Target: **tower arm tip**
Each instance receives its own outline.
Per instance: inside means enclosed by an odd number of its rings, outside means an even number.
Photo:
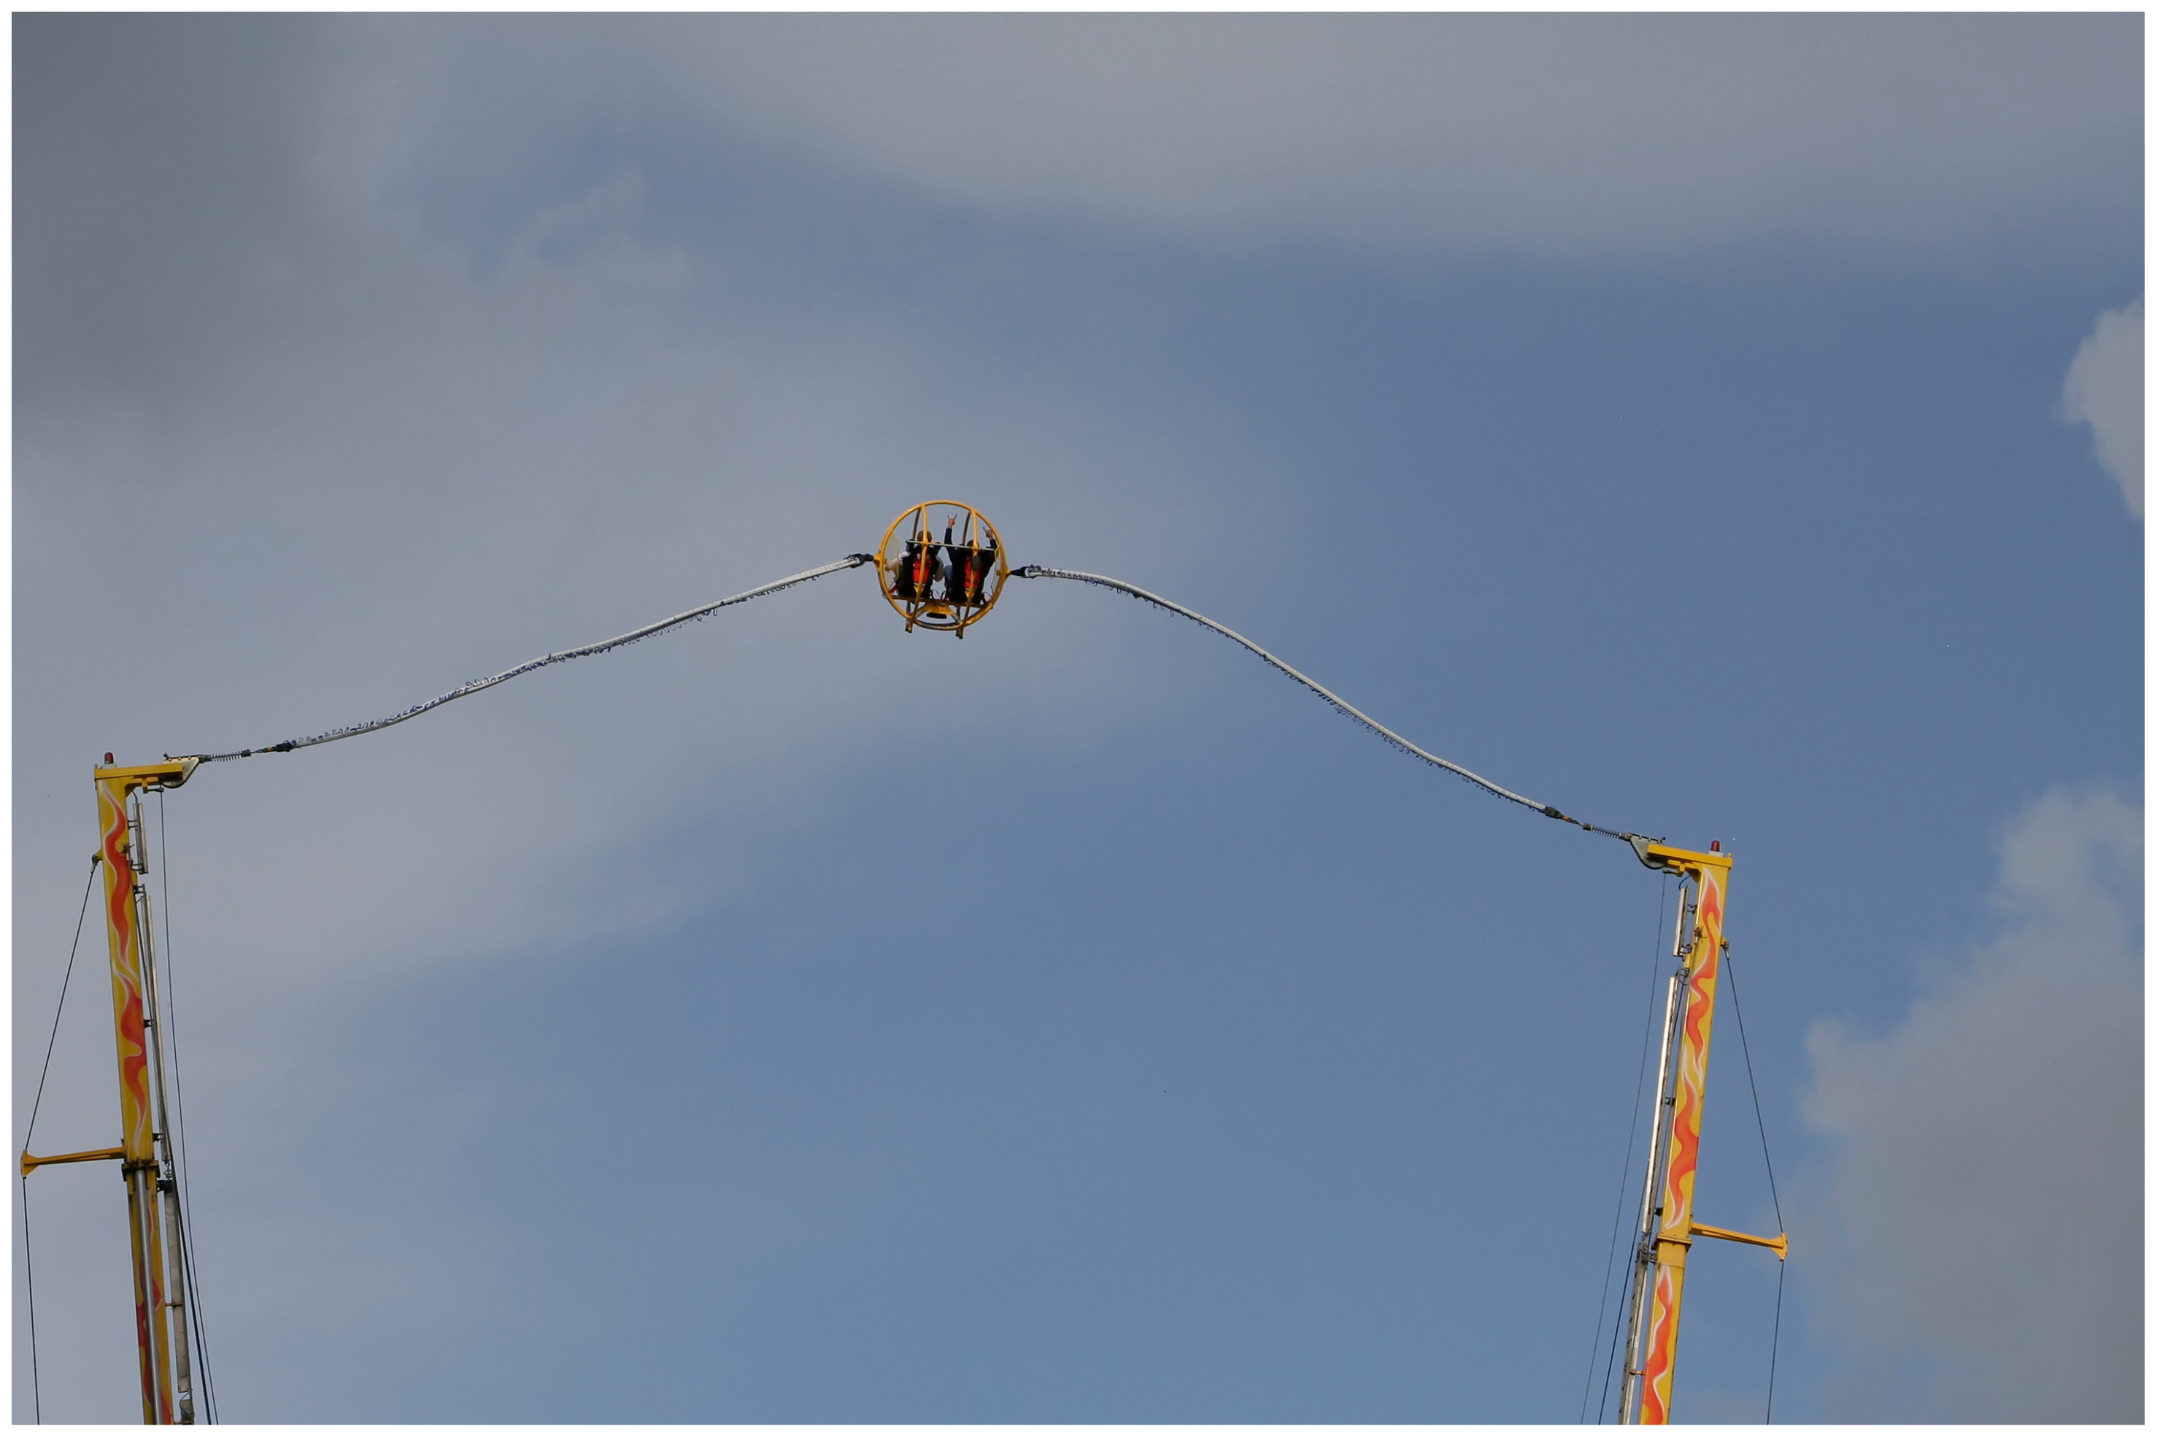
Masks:
[[[175,789],[187,782],[204,758],[200,756],[168,757],[163,762],[149,765],[131,766],[110,765],[94,767],[93,774],[96,779],[130,781],[145,788]]]

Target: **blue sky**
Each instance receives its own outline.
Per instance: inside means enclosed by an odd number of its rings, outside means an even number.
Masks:
[[[465,680],[868,547],[904,505],[950,495],[989,512],[1019,560],[1116,574],[1235,626],[1431,750],[1595,822],[1735,852],[1730,936],[1783,1213],[1793,1235],[1776,1394],[1785,1420],[2141,1416],[2141,1297],[2120,1239],[2141,1224],[2141,466],[2141,325],[2141,29],[2136,17],[227,19],[22,18],[16,22],[15,1113],[23,1131],[92,835],[84,761],[253,746],[386,713]],[[1526,814],[1394,753],[1226,643],[1163,614],[1084,587],[1020,580],[967,640],[909,634],[854,571],[347,743],[209,768],[167,801],[169,915],[206,1319],[228,1420],[1573,1421],[1582,1405],[1667,894],[1619,845]],[[45,1418],[126,1419],[133,1403],[119,1186],[79,1166],[31,1182]],[[1760,1416],[1777,1281],[1767,1255],[1702,1246],[1692,1267],[1675,1407],[1683,1420]],[[1716,1224],[1776,1228],[1731,1012],[1715,1046],[1699,1212]],[[32,1148],[106,1144],[111,1042],[84,950]],[[1974,1253],[2065,1342],[2036,1357],[2026,1326],[1975,1321]],[[29,1405],[18,1225],[16,1411]]]

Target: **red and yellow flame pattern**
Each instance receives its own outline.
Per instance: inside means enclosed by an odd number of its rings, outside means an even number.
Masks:
[[[136,871],[129,843],[127,795],[141,783],[129,777],[98,777],[97,784],[104,879],[104,895],[116,1029],[122,1114],[122,1146],[127,1164],[152,1161],[152,1124],[143,990],[142,955],[135,903]]]
[[[182,783],[197,762],[190,759],[153,766],[100,768],[94,772],[98,803],[105,909],[121,1103],[123,1173],[127,1183],[135,1284],[136,1326],[145,1423],[168,1423],[189,1418],[190,1411],[175,1409],[173,1326],[181,1323],[168,1307],[167,1254],[160,1218],[160,1180],[154,1129],[144,926],[148,914],[139,891],[140,864],[131,842],[129,808],[131,793],[153,785],[167,787]]]
[[[1688,960],[1689,978],[1676,1063],[1668,1160],[1661,1192],[1650,1322],[1641,1385],[1640,1424],[1668,1423],[1681,1303],[1699,1156],[1707,1066],[1721,965],[1728,864],[1715,863],[1689,867],[1697,884],[1696,929]]]

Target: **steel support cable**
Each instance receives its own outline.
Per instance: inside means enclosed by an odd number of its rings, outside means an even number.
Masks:
[[[177,986],[170,932],[170,858],[168,848],[164,789],[158,791],[160,911],[165,938],[161,954],[153,956],[153,962],[161,958],[166,978],[161,1007],[164,1041],[171,1049],[173,1076],[171,1129],[173,1140],[174,1180],[180,1192],[180,1223],[175,1238],[188,1300],[185,1319],[195,1341],[196,1387],[208,1423],[218,1423],[213,1377],[208,1355],[200,1284],[196,1266],[188,1145],[184,1114],[184,1094],[177,1017]]]
[[[223,761],[268,753],[284,753],[384,729],[535,670],[555,664],[596,655],[658,635],[726,608],[779,592],[838,572],[874,562],[875,556],[857,553],[831,564],[800,573],[676,615],[622,635],[582,647],[547,654],[497,674],[476,680],[388,717],[265,746],[196,757],[203,762]]]
[[[1656,922],[1653,933],[1652,992],[1639,1055],[1637,1084],[1630,1108],[1630,1129],[1623,1153],[1621,1178],[1616,1197],[1615,1217],[1608,1243],[1608,1253],[1578,1421],[1587,1423],[1589,1390],[1596,1375],[1596,1350],[1604,1339],[1603,1322],[1620,1226],[1627,1207],[1634,1156],[1633,1149],[1641,1115],[1641,1098],[1646,1079],[1649,1042],[1657,1016],[1656,973],[1662,966],[1663,907],[1667,886],[1661,882]],[[1600,1414],[1604,1410],[1609,1393],[1612,1365],[1621,1323],[1617,1312],[1613,1348],[1609,1351],[1604,1385],[1600,1392]]]
[[[1761,1109],[1735,973],[1731,964],[1731,948],[1729,943],[1723,946],[1725,980],[1732,994],[1735,1017],[1739,1029],[1750,1087],[1774,1210],[1781,1236],[1786,1232],[1767,1140],[1767,1129]],[[1775,1369],[1781,1332],[1782,1294],[1785,1272],[1785,1258],[1779,1257],[1778,1288],[1774,1311],[1773,1340],[1768,1384],[1766,1388],[1765,1424],[1770,1424],[1774,1397]]]
[[[1192,610],[1126,582],[1091,573],[1029,565],[1010,572],[1021,578],[1053,578],[1077,581],[1122,593],[1180,616],[1228,638],[1316,694],[1334,708],[1408,754],[1459,777],[1500,798],[1592,832],[1628,841],[1641,838],[1574,819],[1557,808],[1523,796],[1427,751],[1369,717],[1336,694],[1240,634]]]
[[[88,904],[102,856],[93,854],[90,863],[90,877],[87,881],[53,1022],[23,1145],[24,1153],[28,1153],[57,1037],[57,1033],[77,953]],[[30,1226],[27,1201],[27,1170],[20,1175],[21,1210],[23,1227],[27,1309],[33,1366],[34,1420],[42,1424],[41,1397],[35,1322],[34,1277],[31,1261]]]

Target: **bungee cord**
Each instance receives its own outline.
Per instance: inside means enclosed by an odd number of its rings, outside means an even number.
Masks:
[[[726,608],[800,585],[842,570],[874,562],[872,554],[856,553],[836,562],[779,580],[676,615],[617,637],[574,649],[550,653],[494,675],[468,683],[388,717],[265,746],[196,757],[205,764],[269,753],[284,753],[388,728],[444,705],[543,667],[595,655],[647,639]]]
[[[600,642],[544,655],[502,672],[470,682],[389,716],[259,747],[195,756],[204,763],[293,751],[385,729],[540,668],[598,654],[651,638],[726,608],[797,586],[840,571],[878,562],[875,554],[855,553],[844,559],[745,591]],[[1465,780],[1491,794],[1551,818],[1631,843],[1642,838],[1575,819],[1555,806],[1535,801],[1428,751],[1371,718],[1333,692],[1242,635],[1201,614],[1137,586],[1102,575],[1029,564],[1009,572],[1019,578],[1050,578],[1070,580],[1116,591],[1192,621],[1235,642],[1403,752]]]
[[[1576,825],[1585,830],[1630,842],[1642,838],[1580,821],[1558,809],[1512,791],[1424,749],[1372,719],[1328,689],[1247,638],[1209,618],[1158,595],[1114,578],[1083,572],[1028,564],[1010,572],[1020,578],[1051,578],[1071,580],[1116,591],[1188,619],[1231,640],[1318,695],[1331,706],[1406,753],[1472,783],[1491,794],[1551,818]]]

